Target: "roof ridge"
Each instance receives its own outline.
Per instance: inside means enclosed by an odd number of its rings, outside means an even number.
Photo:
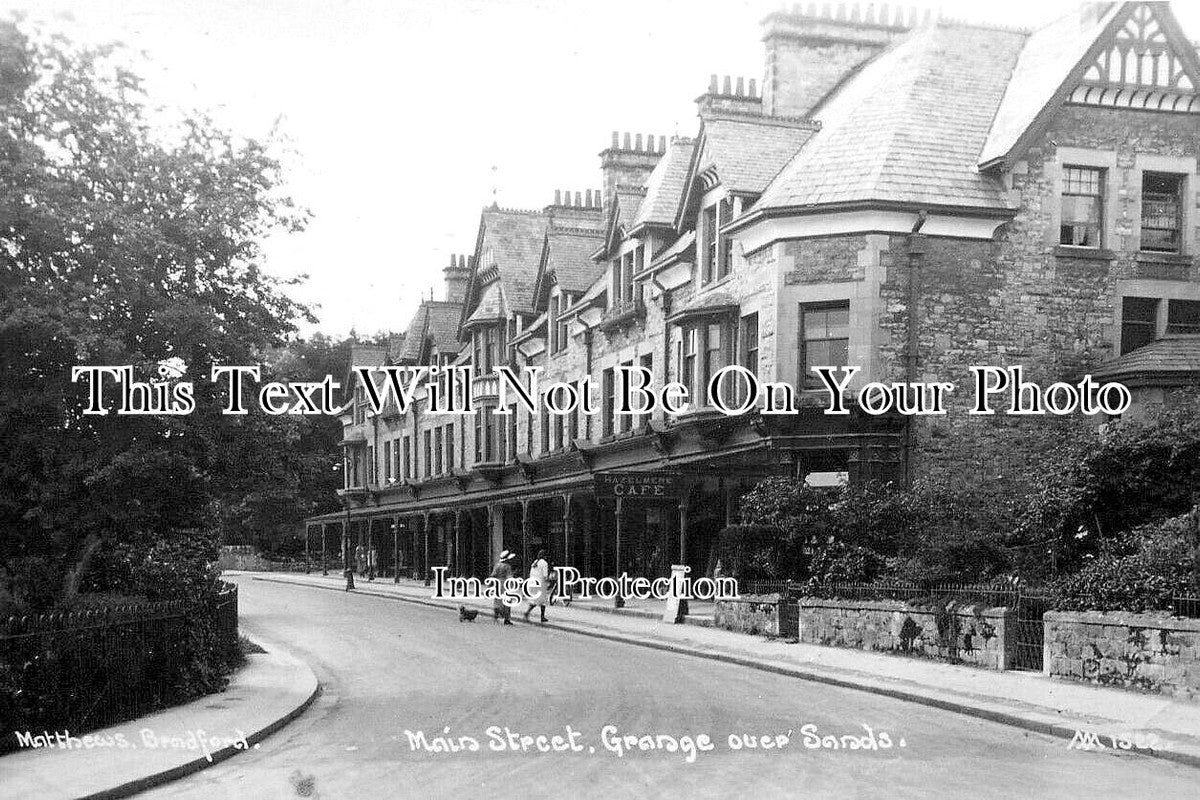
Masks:
[[[777,115],[740,113],[735,111],[724,110],[705,113],[705,122],[716,121],[745,122],[745,123],[769,125],[775,127],[801,128],[810,127],[814,130],[819,128],[819,122],[808,117]]]
[[[589,238],[603,238],[604,234],[603,230],[592,228],[552,225],[545,235],[550,236],[558,234],[565,235],[575,235],[580,234],[585,235]]]
[[[545,216],[544,210],[538,209],[533,209],[509,207],[503,207],[495,205],[484,207],[484,213],[492,212],[516,215],[526,215]]]
[[[1027,36],[1044,26],[1032,27],[989,22],[975,21],[955,17],[953,18],[941,18],[936,21],[936,27],[967,28],[989,31],[1019,33]]]

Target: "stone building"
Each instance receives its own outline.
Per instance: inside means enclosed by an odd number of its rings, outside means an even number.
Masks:
[[[539,367],[541,385],[589,382],[597,414],[528,414],[508,394],[503,414],[432,415],[424,388],[403,413],[392,404],[372,415],[360,390],[345,414],[345,512],[309,521],[333,540],[373,538],[386,566],[394,559],[415,576],[440,563],[461,574],[484,575],[501,548],[529,558],[537,548],[587,574],[661,574],[674,562],[705,572],[716,532],[737,518],[737,497],[765,475],[818,481],[911,480],[917,476],[980,479],[1014,468],[1015,438],[1043,419],[962,414],[968,388],[952,394],[946,416],[870,414],[851,401],[848,415],[826,415],[829,397],[811,368],[858,365],[848,395],[870,381],[950,381],[969,388],[969,365],[1022,366],[1034,382],[1076,381],[1085,373],[1128,382],[1140,404],[1178,401],[1200,381],[1200,182],[1200,57],[1165,3],[1090,3],[1038,30],[1026,31],[848,9],[780,11],[764,19],[765,69],[763,79],[713,79],[697,101],[699,124],[694,138],[616,134],[600,156],[602,190],[562,194],[542,210],[483,209],[474,253],[451,260],[445,301],[423,302],[397,353],[362,353],[363,363],[475,367],[468,393],[481,410],[501,404],[497,366]],[[796,389],[793,413],[726,416],[703,402],[709,378],[730,363]],[[658,387],[673,381],[690,388],[693,402],[685,413],[614,414],[621,366],[646,366]],[[745,387],[729,385],[721,396],[736,403]]]

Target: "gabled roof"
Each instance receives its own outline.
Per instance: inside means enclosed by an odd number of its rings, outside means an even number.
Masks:
[[[404,337],[404,344],[397,358],[403,362],[414,363],[421,361],[425,355],[425,347],[427,343],[440,353],[452,353],[458,350],[458,327],[462,312],[462,304],[445,301],[425,300],[417,310]]]
[[[633,219],[627,223],[631,232],[647,225],[670,226],[674,224],[676,212],[684,189],[685,181],[696,143],[694,139],[683,137],[672,137],[665,154],[648,177],[646,184],[646,193]]]
[[[503,287],[507,311],[529,313],[534,311],[533,291],[542,247],[549,220],[542,212],[505,209],[493,206],[482,211],[471,275],[468,282],[466,301],[463,310],[463,317],[474,312],[481,290],[480,275],[488,273],[494,268]]]
[[[352,366],[377,367],[386,365],[389,359],[389,348],[385,345],[351,344],[351,358]]]
[[[997,115],[977,161],[981,167],[1014,159],[1043,128],[1045,119],[1068,99],[1088,103],[1173,110],[1200,110],[1196,92],[1200,87],[1200,62],[1195,47],[1180,29],[1167,3],[1125,3],[1086,3],[1029,35],[1019,56]],[[1129,64],[1125,54],[1146,43],[1159,55],[1144,63]]]
[[[508,315],[508,309],[503,288],[498,280],[487,284],[478,303],[464,325],[481,322],[487,322],[505,319]]]
[[[683,230],[685,217],[696,205],[698,196],[711,185],[720,185],[731,193],[757,196],[813,135],[818,126],[808,120],[781,117],[732,114],[727,116],[709,115],[703,118],[697,140],[684,182],[684,189],[676,209],[674,222],[677,229]]]
[[[645,270],[656,270],[660,267],[668,265],[686,256],[689,250],[693,249],[696,238],[695,230],[688,230],[666,249],[654,255],[652,262],[646,266]]]
[[[714,168],[722,186],[732,192],[759,194],[779,171],[802,147],[815,132],[815,126],[803,121],[765,117],[715,118],[703,120],[700,139],[702,145],[697,161],[698,173],[710,167]]]
[[[535,305],[540,310],[543,306],[552,281],[565,292],[584,292],[603,274],[606,266],[593,260],[591,256],[602,241],[602,232],[568,231],[551,229],[545,239],[535,286]]]
[[[637,215],[646,194],[646,187],[642,186],[638,187],[619,185],[614,189],[614,197],[608,208],[608,217],[605,229],[604,245],[600,254],[613,251],[621,240],[621,233],[630,229]]]
[[[1148,378],[1161,377],[1189,378],[1193,381],[1200,381],[1200,335],[1168,336],[1151,342],[1099,367],[1091,372],[1093,377],[1116,378]]]
[[[1024,33],[939,22],[904,35],[852,76],[813,113],[822,127],[765,190],[750,215],[777,209],[881,201],[1008,212],[1009,208],[1000,181],[980,174],[975,165],[1025,38]]]

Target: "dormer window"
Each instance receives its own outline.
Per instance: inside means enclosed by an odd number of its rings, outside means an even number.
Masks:
[[[717,253],[717,209],[715,205],[704,209],[702,213],[701,233],[703,241],[703,251],[702,278],[705,283],[712,281],[715,276]]]
[[[567,323],[562,316],[563,312],[569,305],[569,296],[565,294],[560,294],[551,298],[549,306],[549,315],[548,324],[551,348],[551,353],[559,353],[566,349],[568,338]]]
[[[365,422],[366,412],[365,389],[361,386],[357,386],[354,391],[354,397],[353,420],[355,424],[361,424]]]
[[[505,324],[497,326],[490,325],[481,327],[476,330],[472,337],[473,349],[473,361],[476,376],[492,372],[499,363],[505,363],[501,360],[507,347]]]
[[[726,277],[730,273],[732,258],[732,240],[723,232],[733,218],[733,198],[726,198],[703,209],[701,215],[701,238],[703,243],[701,253],[701,276],[704,284]]]

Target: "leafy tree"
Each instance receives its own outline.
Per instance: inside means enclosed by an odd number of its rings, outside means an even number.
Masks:
[[[1136,527],[1187,512],[1196,503],[1200,486],[1200,405],[1194,400],[1172,408],[1155,410],[1142,418],[1124,419],[1110,424],[1103,434],[1078,437],[1048,451],[1030,475],[1028,486],[1014,515],[1015,537],[1025,541],[1047,541],[1057,573],[1076,569],[1086,555],[1097,553],[1104,543]]]
[[[0,556],[6,567],[0,578],[0,601],[38,607],[69,599],[84,582],[95,588],[130,589],[116,571],[95,572],[91,566],[179,545],[218,525],[217,500],[241,478],[245,426],[223,414],[209,377],[212,364],[250,364],[281,343],[307,311],[287,297],[285,285],[263,273],[258,263],[261,242],[270,232],[301,230],[306,217],[281,190],[281,169],[266,143],[231,136],[200,114],[178,115],[150,107],[139,80],[112,48],[87,49],[4,22],[0,27],[0,354],[0,437],[4,450],[0,465]],[[75,365],[132,365],[139,380],[157,380],[156,365],[168,358],[182,359],[196,388],[196,410],[188,416],[85,416],[85,386],[70,379]]]
[[[235,457],[243,466],[222,491],[221,516],[222,542],[254,545],[261,551],[290,556],[298,556],[304,551],[302,523],[306,517],[338,509],[336,492],[342,479],[334,467],[341,461],[338,445],[343,429],[335,416],[279,416],[253,415],[242,418]],[[269,379],[290,382],[321,381],[327,374],[340,383],[350,366],[350,340],[334,341],[318,333],[309,340],[296,340],[272,353],[266,368]]]

